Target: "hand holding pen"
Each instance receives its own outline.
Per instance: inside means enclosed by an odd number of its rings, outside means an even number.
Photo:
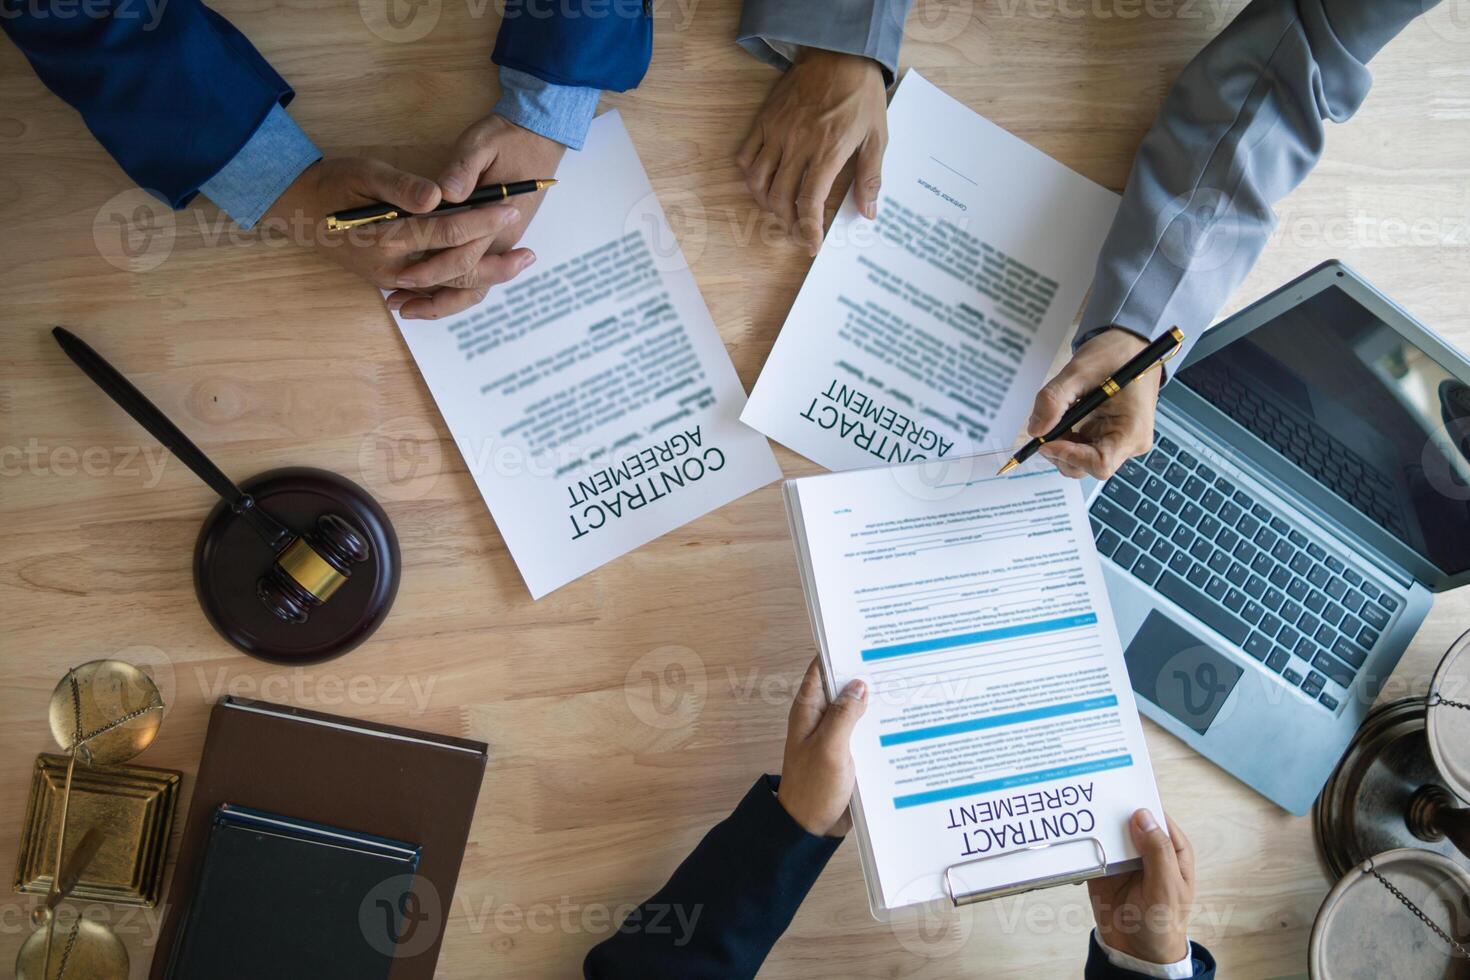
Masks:
[[[557,180],[547,178],[524,180],[489,185],[476,189],[460,202],[442,200],[435,206],[424,212],[411,212],[393,203],[381,202],[335,212],[327,216],[327,228],[331,231],[339,231],[370,224],[413,217],[437,216],[459,212],[476,206],[503,201],[510,197],[542,191],[556,184]]]
[[[1007,471],[1039,451],[1068,476],[1107,479],[1129,457],[1139,455],[1151,449],[1158,385],[1152,372],[1178,353],[1183,344],[1183,333],[1176,326],[1150,344],[1122,329],[1105,330],[1084,344],[1060,373],[1039,392],[1027,430],[1033,439],[1018,450],[1001,472]]]
[[[514,233],[542,195],[519,196],[507,202],[432,214],[444,199],[436,182],[375,159],[363,157],[335,157],[318,161],[301,173],[261,218],[262,230],[275,230],[381,289],[396,291],[388,303],[404,307],[399,315],[406,318],[443,316],[472,305],[493,285],[511,280],[535,259],[529,249],[515,247]],[[346,209],[355,209],[382,202],[409,214],[432,213],[410,221],[388,220],[343,233],[325,231],[327,218]]]

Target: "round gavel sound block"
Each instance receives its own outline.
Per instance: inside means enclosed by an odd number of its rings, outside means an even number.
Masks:
[[[288,665],[312,664],[344,654],[368,638],[384,620],[398,591],[400,555],[396,534],[386,514],[365,490],[336,474],[311,468],[288,468],[267,472],[240,484],[260,508],[300,536],[278,556],[227,503],[219,503],[204,522],[195,549],[194,574],[197,596],[210,622],[230,643],[255,658]],[[286,571],[311,584],[312,571],[329,574],[334,569],[346,577],[331,575],[332,585],[323,602]]]

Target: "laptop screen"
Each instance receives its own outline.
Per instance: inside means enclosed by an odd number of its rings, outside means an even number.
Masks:
[[[1213,404],[1307,474],[1450,576],[1470,568],[1470,386],[1339,288],[1330,287],[1179,372],[1177,380]]]

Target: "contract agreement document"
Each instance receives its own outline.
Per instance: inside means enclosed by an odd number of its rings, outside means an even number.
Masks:
[[[993,476],[1003,454],[816,476],[784,485],[792,529],[829,697],[858,676],[869,682],[869,704],[850,741],[857,772],[853,816],[873,912],[879,919],[902,907],[941,900],[962,903],[1137,867],[1126,823],[1137,808],[1162,811],[1079,484],[1035,458],[1004,477]]]
[[[738,421],[746,396],[619,115],[615,110],[594,120],[583,151],[566,153],[551,190],[520,243],[534,250],[539,261],[511,283],[496,287],[475,307],[438,321],[398,320],[399,328],[534,599],[679,526],[781,477],[766,439]]]
[[[1036,391],[1063,344],[1068,341],[1119,198],[962,105],[910,69],[888,107],[889,138],[876,223],[861,217],[849,192],[824,242],[743,412],[743,421],[802,455],[831,470],[961,456],[1010,446],[1029,413]]]

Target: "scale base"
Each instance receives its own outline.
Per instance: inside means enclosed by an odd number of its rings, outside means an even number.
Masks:
[[[1448,839],[1427,840],[1413,833],[1406,819],[1417,794],[1424,786],[1444,786],[1433,762],[1425,732],[1426,704],[1424,698],[1404,698],[1378,706],[1368,715],[1314,806],[1314,826],[1319,855],[1335,880],[1370,857],[1397,848],[1417,848],[1432,851],[1470,869],[1470,863]]]
[[[259,535],[224,502],[216,506],[204,523],[196,545],[194,565],[195,592],[210,623],[228,642],[256,659],[293,666],[316,663],[342,655],[368,638],[386,617],[398,590],[401,562],[396,534],[386,514],[367,492],[350,481],[326,471],[308,468],[272,470],[239,484],[262,508],[298,535],[312,529],[321,515],[336,514],[354,523],[369,541],[371,554],[366,561],[353,567],[351,577],[323,604],[312,609],[306,623],[292,624],[277,618],[257,596],[257,581],[272,569],[276,557]]]

